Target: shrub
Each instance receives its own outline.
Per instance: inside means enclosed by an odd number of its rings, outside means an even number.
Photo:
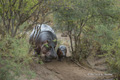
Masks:
[[[0,45],[0,80],[18,80],[21,75],[25,75],[26,77],[30,78],[31,75],[35,75],[34,74],[31,70],[30,72],[30,69],[28,65],[30,63],[31,59],[31,58],[28,54],[29,45],[26,39],[25,38],[21,38],[19,39],[16,37],[13,38],[8,35],[6,35],[2,40],[1,38]]]
[[[106,52],[103,56],[107,57],[106,58],[106,60],[108,64],[109,71],[115,74],[120,74],[120,38],[117,39],[119,40],[114,40],[114,41],[107,45],[105,45],[103,46],[103,50],[107,51]]]

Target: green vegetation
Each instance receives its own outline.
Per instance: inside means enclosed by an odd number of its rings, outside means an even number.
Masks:
[[[71,46],[73,57],[74,55],[76,60],[77,56],[79,61],[78,52],[79,53],[81,54],[79,56],[84,55],[86,56],[91,52],[87,52],[88,51],[86,50],[91,51],[89,50],[88,50],[91,44],[93,40],[100,42],[98,38],[101,36],[101,37],[104,37],[108,40],[111,40],[108,38],[110,34],[110,29],[111,31],[114,26],[117,26],[115,25],[111,28],[111,24],[114,24],[118,22],[118,17],[115,16],[117,16],[119,12],[119,8],[117,8],[114,2],[115,1],[109,0],[105,0],[107,1],[101,0],[75,0],[77,1],[69,0],[72,2],[68,4],[72,6],[63,7],[65,8],[61,7],[59,9],[55,14],[55,22],[57,26],[58,27],[62,30],[67,31],[71,42]],[[103,38],[102,39],[103,41],[101,42],[104,42]],[[110,42],[109,41],[105,41],[106,42]],[[102,29],[102,30],[99,29],[103,28]],[[83,44],[85,46],[83,47]],[[105,31],[105,36],[104,34]],[[86,49],[82,49],[84,48],[85,48]],[[66,5],[68,5],[67,3]],[[108,30],[109,32],[107,32]],[[83,51],[87,51],[85,52]]]
[[[12,38],[8,35],[6,35],[0,42],[0,68],[1,66],[0,71],[0,80],[18,80],[21,75],[25,75],[27,78],[31,78],[34,77],[35,73],[34,73],[31,71],[30,70],[28,65],[31,61],[32,58],[28,54],[29,45],[25,38],[19,39],[17,39],[17,37]]]
[[[62,32],[67,31],[70,40],[72,55],[72,59],[76,60],[80,62],[82,60],[87,58],[93,51],[96,55],[100,55],[94,51],[99,49],[101,55],[105,57],[108,64],[110,70],[114,73],[120,74],[119,69],[120,71],[119,49],[120,43],[119,45],[120,39],[119,35],[120,31],[119,27],[120,17],[120,1],[118,0],[0,0],[0,68],[0,80],[12,80],[16,79],[21,75],[26,75],[29,71],[29,66],[24,67],[27,65],[31,62],[31,57],[28,55],[29,47],[28,41],[26,41],[25,34],[29,29],[32,29],[32,26],[37,24],[40,23],[40,24],[49,22],[53,20],[53,22],[57,28],[58,29],[62,31]],[[52,13],[49,20],[45,18]],[[48,47],[47,43],[45,46]]]
[[[119,65],[120,65],[119,63],[120,61],[117,59],[119,54],[119,42],[119,22],[120,18],[119,14],[120,10],[120,1],[118,0],[79,0],[68,0],[70,1],[65,0],[63,0],[67,3],[62,6],[64,7],[57,7],[58,9],[59,10],[54,13],[54,21],[56,25],[62,32],[67,31],[70,39],[71,48],[72,54],[72,58],[78,61],[82,61],[80,60],[85,59],[90,55],[88,54],[94,54],[91,52],[95,52],[95,55],[99,55],[93,50],[99,50],[103,57],[104,56],[105,56],[108,63],[109,63],[108,65],[113,72],[116,71],[118,71],[118,72],[115,73],[119,73]],[[111,52],[114,51],[114,54]]]
[[[51,12],[51,8],[50,10],[49,5],[51,4],[49,0],[45,1],[46,0],[0,0],[0,10],[1,26],[0,24],[1,29],[0,30],[3,31],[2,35],[5,35],[6,33],[11,35],[13,37],[17,35],[19,30],[20,29],[25,30],[23,31],[28,31],[31,27],[37,23],[37,24],[40,23],[40,24],[44,22],[45,21],[45,17]],[[27,22],[27,26],[23,26],[22,25]],[[23,27],[21,29],[21,26]]]
[[[111,72],[120,74],[119,69],[120,71],[120,57],[119,59],[120,53],[120,38],[114,41],[111,41],[111,43],[107,45],[104,45],[103,50],[104,50],[108,51],[103,55],[106,57],[106,61],[107,61],[109,65],[108,68],[109,66],[109,71],[111,71]]]
[[[31,75],[35,76],[34,75],[34,74],[30,69],[29,63],[33,62],[32,61],[32,59],[28,53],[29,49],[29,44],[26,38],[26,32],[34,26],[32,25],[35,25],[39,23],[41,24],[45,22],[45,20],[46,16],[52,12],[52,10],[50,6],[49,5],[53,3],[48,0],[0,0],[0,80],[18,80],[22,75],[29,78],[33,77]]]

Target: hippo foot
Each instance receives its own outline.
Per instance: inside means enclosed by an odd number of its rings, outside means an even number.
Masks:
[[[49,62],[53,61],[49,59],[49,61],[47,58],[47,61],[45,58],[44,62],[47,62],[45,63]]]
[[[51,56],[50,54],[49,58],[52,59],[57,59],[57,57],[55,56]]]
[[[44,62],[51,62],[52,60],[47,57],[46,56]]]
[[[59,59],[57,60],[61,62],[63,60]]]
[[[52,59],[57,59],[57,57],[52,57]]]

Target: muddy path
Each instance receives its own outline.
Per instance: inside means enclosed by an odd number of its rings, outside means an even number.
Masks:
[[[41,64],[34,63],[32,64],[32,68],[36,73],[37,74],[36,78],[32,79],[33,80],[105,80],[104,78],[108,76],[104,76],[105,73],[100,71],[94,70],[87,68],[84,69],[80,67],[71,61],[66,59],[64,60],[61,62],[60,62],[56,60],[51,61],[53,62]]]
[[[101,72],[97,72],[96,70],[96,72],[89,69],[86,69],[86,70],[82,68],[77,66],[77,65],[72,62],[64,60],[65,61],[60,62],[56,61],[53,61],[53,62],[49,64],[45,64],[45,67],[50,70],[56,72],[61,80],[97,80],[98,77],[96,76],[91,76],[88,74],[93,73],[97,73],[97,74]]]

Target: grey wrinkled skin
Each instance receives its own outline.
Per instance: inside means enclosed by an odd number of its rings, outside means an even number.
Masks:
[[[39,33],[40,35],[40,32],[47,31],[49,31],[53,33],[54,34],[55,34],[54,30],[49,26],[45,24],[40,25],[39,23],[37,26],[35,26],[30,36],[31,38],[31,36],[35,37],[36,33],[38,37]],[[38,33],[37,32],[38,28],[39,29]],[[35,33],[34,35],[32,34]]]
[[[65,55],[67,48],[66,50],[66,46],[62,45],[58,48],[62,51],[64,57],[66,57],[66,53]]]
[[[67,49],[65,45],[60,45],[57,51],[58,59],[60,62],[61,60],[61,59],[66,57]],[[62,54],[58,54],[61,52],[62,52]]]
[[[57,43],[57,38],[55,34],[53,29],[49,26],[45,24],[43,24],[40,26],[41,25],[36,26],[36,28],[34,28],[30,36],[29,42],[31,45],[35,45],[34,49],[35,51],[35,53],[36,51],[39,56],[40,54],[40,52],[44,54],[45,54],[45,58],[48,62],[49,61],[51,60],[49,59],[56,58],[57,54],[56,56],[55,48]],[[42,29],[37,32],[37,28],[38,30],[40,28]],[[46,45],[47,43],[47,47]]]

